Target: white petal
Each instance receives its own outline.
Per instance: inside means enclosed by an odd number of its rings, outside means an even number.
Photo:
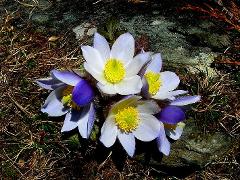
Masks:
[[[175,130],[171,130],[165,129],[166,133],[170,138],[174,140],[178,140],[181,136],[182,135],[185,124],[186,123],[181,122],[179,124],[178,122],[176,129]]]
[[[78,111],[70,111],[66,114],[62,129],[61,128],[61,132],[71,131],[72,130],[77,127],[78,123],[81,113],[80,111],[76,112]]]
[[[89,67],[94,69],[94,70],[98,72],[103,70],[104,66],[104,62],[99,52],[99,51],[92,47],[88,46],[83,46],[81,47],[84,58],[89,65]]]
[[[104,145],[104,146],[109,147],[111,146],[115,143],[118,131],[117,126],[116,126],[113,118],[114,118],[113,116],[109,116],[104,123],[101,129],[101,133],[100,140]]]
[[[126,77],[130,77],[139,73],[139,72],[142,68],[150,59],[150,52],[145,52],[140,54],[139,54],[136,56],[134,58],[129,64],[126,68],[127,69],[126,76]]]
[[[108,84],[97,83],[97,86],[103,93],[111,95],[118,93],[117,92],[115,89],[113,84],[107,83]]]
[[[158,53],[152,56],[152,60],[147,67],[147,68],[146,72],[151,71],[156,72],[154,73],[159,73],[162,67],[162,60],[161,55],[162,54]]]
[[[127,33],[120,35],[114,43],[111,50],[110,56],[111,58],[115,58],[120,60],[124,62],[125,65],[128,65],[129,62],[133,60],[134,52],[135,48],[135,44],[134,39],[130,33]]]
[[[115,85],[115,90],[116,90],[118,94],[123,95],[128,95],[135,94],[140,92],[142,87],[142,82],[140,76],[136,75],[134,76],[133,76],[129,78],[127,78],[121,81],[120,83],[116,84]]]
[[[90,67],[90,65],[86,62],[84,62],[84,67],[86,71],[92,75],[95,79],[103,84],[106,84],[107,83],[104,77],[103,73],[101,73],[101,72],[94,69]]]
[[[151,114],[155,114],[159,112],[160,110],[160,108],[157,103],[151,100],[147,101],[139,101],[139,106],[138,104],[137,108],[140,113]]]
[[[105,60],[109,59],[110,55],[110,48],[108,43],[106,39],[98,33],[96,32],[94,36],[94,48],[98,50],[100,53],[102,57],[103,61],[107,61]]]
[[[166,90],[166,89],[161,88],[156,95],[152,96],[153,99],[164,100],[170,99],[174,98],[174,96],[170,96],[172,95],[167,91]]]
[[[131,133],[127,134],[119,132],[118,134],[118,138],[123,147],[126,151],[128,154],[128,155],[132,157],[134,155],[135,149],[135,138],[133,134]]]
[[[61,116],[67,113],[69,109],[63,106],[62,102],[61,101],[62,93],[65,87],[59,87],[50,93],[45,102],[41,110],[42,112],[47,113],[49,114],[47,115],[54,117]]]
[[[154,116],[147,114],[139,114],[140,122],[139,126],[137,128],[133,133],[137,139],[141,140],[142,141],[151,141],[157,137],[159,133],[160,129],[160,122]]]
[[[171,96],[176,96],[184,94],[187,94],[188,92],[189,91],[181,90],[177,90],[169,92]]]
[[[202,96],[186,96],[178,98],[176,100],[170,103],[170,105],[181,106],[182,106],[195,103],[199,101],[200,101],[201,97]]]
[[[161,88],[166,89],[169,91],[171,91],[177,88],[180,82],[180,80],[178,76],[173,72],[167,71],[163,72],[162,73],[161,71],[160,76],[162,83],[162,87],[160,87],[160,89],[161,91]]]
[[[157,138],[157,143],[159,151],[163,153],[164,155],[168,156],[170,152],[170,143],[167,138],[165,132],[163,124],[161,122],[160,130],[159,134]]]

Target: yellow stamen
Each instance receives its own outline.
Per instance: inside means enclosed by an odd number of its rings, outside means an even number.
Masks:
[[[159,73],[155,73],[155,72],[150,71],[148,72],[144,75],[149,87],[149,93],[152,95],[156,95],[156,94],[159,90],[160,87],[162,83],[160,78],[160,74]]]
[[[80,108],[76,103],[72,101],[72,91],[74,87],[72,86],[68,86],[63,90],[61,102],[65,105],[63,106],[67,106],[72,108],[76,110],[80,110]]]
[[[113,84],[118,83],[122,80],[123,80],[123,79],[125,75],[125,70],[124,66],[122,62],[116,59],[109,59],[105,65],[104,70],[104,76],[105,78],[108,82]]]
[[[119,111],[115,116],[115,122],[120,130],[121,130],[126,133],[130,133],[131,132],[137,128],[139,124],[138,110],[136,108],[132,107],[127,107]]]

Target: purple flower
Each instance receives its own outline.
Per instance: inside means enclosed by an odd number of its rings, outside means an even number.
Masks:
[[[166,135],[163,133],[158,135],[157,142],[159,151],[166,155],[169,155],[170,151],[170,145],[169,141],[164,137],[167,135],[168,136],[172,139],[175,140],[179,139],[182,134],[184,126],[186,125],[182,121],[186,119],[185,112],[178,106],[183,106],[194,103],[200,101],[201,96],[183,96],[185,97],[180,97],[171,102],[169,106],[167,106],[161,110],[162,111],[155,116],[160,120],[160,122],[164,123],[164,127],[165,131]],[[159,131],[162,132],[164,131]]]
[[[94,106],[92,102],[94,95],[93,91],[91,87],[86,80],[82,79],[79,75],[74,72],[68,71],[64,71],[52,70],[49,78],[39,79],[36,81],[39,86],[45,89],[52,90],[42,107],[41,111],[48,114],[49,116],[54,117],[61,116],[66,114],[63,126],[61,132],[69,131],[77,127],[78,127],[79,132],[83,138],[88,138],[91,132],[93,125],[95,117],[95,111]]]

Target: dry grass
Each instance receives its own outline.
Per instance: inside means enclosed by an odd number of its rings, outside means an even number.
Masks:
[[[71,33],[61,34],[55,34],[58,38],[54,38],[48,34],[38,33],[30,26],[26,25],[24,29],[18,29],[10,23],[19,15],[7,12],[2,19],[2,27],[0,33],[0,47],[1,69],[0,73],[1,87],[1,96],[0,105],[1,109],[0,142],[1,146],[0,153],[1,169],[0,176],[6,179],[66,179],[70,177],[75,177],[79,179],[155,179],[160,175],[157,171],[150,167],[145,167],[138,162],[132,159],[127,159],[122,171],[119,171],[111,158],[107,156],[103,161],[96,161],[94,154],[96,149],[96,144],[93,140],[87,143],[80,139],[80,145],[77,136],[70,136],[61,135],[60,130],[63,120],[62,118],[49,118],[39,112],[41,105],[49,93],[38,88],[34,82],[35,79],[48,76],[51,69],[56,68],[62,69],[75,68],[79,68],[82,61],[80,53],[80,44],[84,43],[75,40]],[[217,129],[226,132],[235,137],[239,136],[239,100],[237,94],[239,91],[233,84],[233,80],[227,75],[215,80],[211,80],[203,76],[191,76],[182,74],[183,85],[195,94],[201,94],[203,97],[202,103],[196,106],[195,113],[197,117],[205,118],[205,115],[212,111],[221,112],[221,117],[212,122],[208,121],[207,126],[211,130]],[[236,177],[236,169],[239,168],[237,160],[239,148],[237,146],[230,154],[209,166],[204,170],[191,175],[186,179],[195,179],[199,177],[202,179],[233,179]],[[221,98],[226,97],[230,99],[226,102]],[[51,37],[56,40],[49,41]],[[169,179],[178,179],[173,177],[169,177]],[[87,150],[83,149],[87,145]],[[207,127],[203,127],[205,131]]]

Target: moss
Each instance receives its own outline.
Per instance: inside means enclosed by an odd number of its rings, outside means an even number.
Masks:
[[[12,166],[12,164],[10,162],[6,161],[4,163],[4,160],[1,164],[3,176],[2,178],[5,179],[5,178],[8,179],[16,179],[17,177],[17,173]]]

